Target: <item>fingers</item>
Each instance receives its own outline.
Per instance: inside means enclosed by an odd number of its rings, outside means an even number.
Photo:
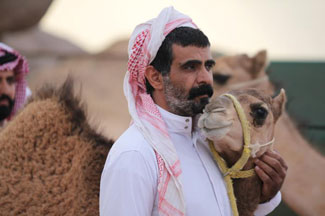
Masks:
[[[263,183],[262,191],[260,199],[260,203],[263,203],[269,200],[275,196],[275,195],[279,190],[278,184],[274,182],[266,172],[258,166],[256,166],[255,169],[256,173],[259,177]]]
[[[278,152],[274,152],[268,151],[263,155],[259,158],[254,161],[256,165],[255,170],[260,179],[262,180],[263,184],[261,199],[262,202],[271,199],[280,189],[281,188],[285,178],[288,167],[286,163],[283,159]]]
[[[282,185],[283,179],[284,181],[285,173],[281,168],[280,171],[280,172],[270,166],[269,163],[278,166],[278,165],[274,159],[270,158],[266,158],[265,161],[257,160],[256,163],[256,172],[263,182],[269,185],[273,185],[274,184],[278,185]],[[267,161],[267,163],[264,162]]]
[[[275,150],[273,151],[268,151],[264,154],[271,156],[269,157],[272,157],[279,161],[280,162],[282,167],[286,170],[288,169],[288,167],[286,163],[279,153]]]
[[[270,175],[273,177],[278,177],[275,175],[279,175],[279,176],[284,179],[285,178],[288,167],[286,163],[280,155],[279,153],[275,152],[268,151],[260,158],[265,164],[260,163],[261,166],[266,167],[264,168],[268,171],[270,167],[275,170],[276,174],[274,172],[270,171]]]
[[[273,181],[281,186],[284,180],[288,168],[287,165],[279,153],[269,151],[266,153],[258,159],[255,160],[256,168],[256,172],[263,182],[266,182]]]
[[[264,184],[270,185],[272,182],[272,180],[270,176],[261,168],[257,165],[255,168],[255,170],[257,174]]]

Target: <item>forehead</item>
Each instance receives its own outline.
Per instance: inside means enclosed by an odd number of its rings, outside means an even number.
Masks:
[[[271,107],[272,101],[272,99],[270,95],[269,97],[266,93],[262,94],[254,89],[247,89],[245,90],[238,90],[239,94],[237,96],[239,101],[244,104],[260,104],[265,106],[263,107]],[[233,91],[236,92],[236,91],[237,90]]]
[[[0,71],[0,77],[7,77],[14,76],[14,71],[12,70],[6,70],[4,71]]]
[[[207,60],[212,59],[211,51],[209,46],[205,47],[189,46],[184,47],[180,45],[174,44],[172,45],[173,55],[173,61],[176,62],[183,62],[189,60],[199,60],[203,61],[203,62]]]

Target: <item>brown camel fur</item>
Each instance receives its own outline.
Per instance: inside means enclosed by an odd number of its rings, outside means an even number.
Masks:
[[[277,124],[275,132],[275,149],[279,151],[286,161],[288,165],[287,177],[281,190],[284,201],[299,215],[325,215],[325,172],[323,172],[325,165],[325,157],[313,149],[311,145],[305,140],[296,127],[294,123],[285,111],[282,117]],[[259,52],[253,57],[249,57],[245,54],[232,56],[227,56],[216,59],[216,64],[213,70],[215,85],[214,83],[215,94],[218,95],[235,88],[254,87],[269,92],[270,94],[274,93],[274,87],[268,79],[265,69],[267,65],[267,52],[264,50]]]
[[[225,161],[230,169],[238,160],[242,155],[244,143],[243,129],[236,110],[230,98],[222,95],[213,99],[205,108],[203,113],[200,118],[198,124],[207,138],[213,141],[216,150]],[[266,94],[255,89],[233,90],[229,93],[236,97],[243,109],[249,125],[251,144],[264,144],[270,142],[274,137],[274,132],[275,124],[283,112],[286,100],[284,89],[277,97],[272,98]],[[246,178],[233,179],[234,192],[236,199],[239,216],[252,216],[257,207],[260,202],[262,183],[256,174],[254,176]],[[252,151],[249,159],[243,168],[243,170],[253,169],[255,167],[253,159],[265,153],[267,149],[271,149],[272,144],[266,146],[260,147],[256,154]]]
[[[74,96],[72,81],[68,79],[58,90],[51,87],[45,87],[36,93],[31,100],[25,107],[0,133],[0,174],[1,178],[0,185],[0,215],[99,215],[99,194],[100,176],[109,150],[113,142],[96,133],[88,124],[83,106],[78,98]]]

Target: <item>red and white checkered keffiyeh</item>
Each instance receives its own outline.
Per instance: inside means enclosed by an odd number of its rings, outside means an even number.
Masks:
[[[158,17],[147,22],[137,26],[131,36],[128,48],[129,59],[128,64],[128,69],[124,81],[124,92],[128,102],[128,108],[134,123],[138,128],[155,151],[157,159],[159,171],[158,184],[158,192],[159,200],[158,205],[159,215],[168,216],[172,216],[185,215],[185,206],[181,182],[180,181],[181,169],[179,160],[174,146],[170,138],[165,124],[155,104],[150,95],[146,93],[145,78],[145,69],[155,57],[166,35],[174,29],[178,27],[185,26],[197,28],[189,17],[177,11],[173,7],[169,7],[162,10]]]
[[[0,56],[4,56],[6,52],[8,52],[18,57],[13,61],[0,65],[0,72],[2,71],[9,70],[13,70],[15,74],[16,81],[15,94],[15,103],[12,111],[8,119],[11,119],[16,112],[22,107],[25,102],[26,98],[26,92],[27,82],[25,78],[27,73],[29,72],[29,69],[28,64],[26,59],[15,50],[3,43],[0,43]]]

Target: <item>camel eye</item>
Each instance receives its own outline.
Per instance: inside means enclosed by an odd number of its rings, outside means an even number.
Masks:
[[[265,120],[267,117],[268,113],[267,109],[263,107],[259,104],[254,104],[252,105],[251,106],[251,112],[250,114],[253,118],[253,122],[255,126],[262,126],[264,124]]]
[[[230,75],[214,74],[213,75],[213,79],[215,83],[215,84],[224,85],[225,85],[227,81],[228,81],[231,76]]]
[[[265,108],[261,107],[260,107],[255,110],[254,111],[256,118],[261,119],[265,119],[267,116],[268,112]]]

